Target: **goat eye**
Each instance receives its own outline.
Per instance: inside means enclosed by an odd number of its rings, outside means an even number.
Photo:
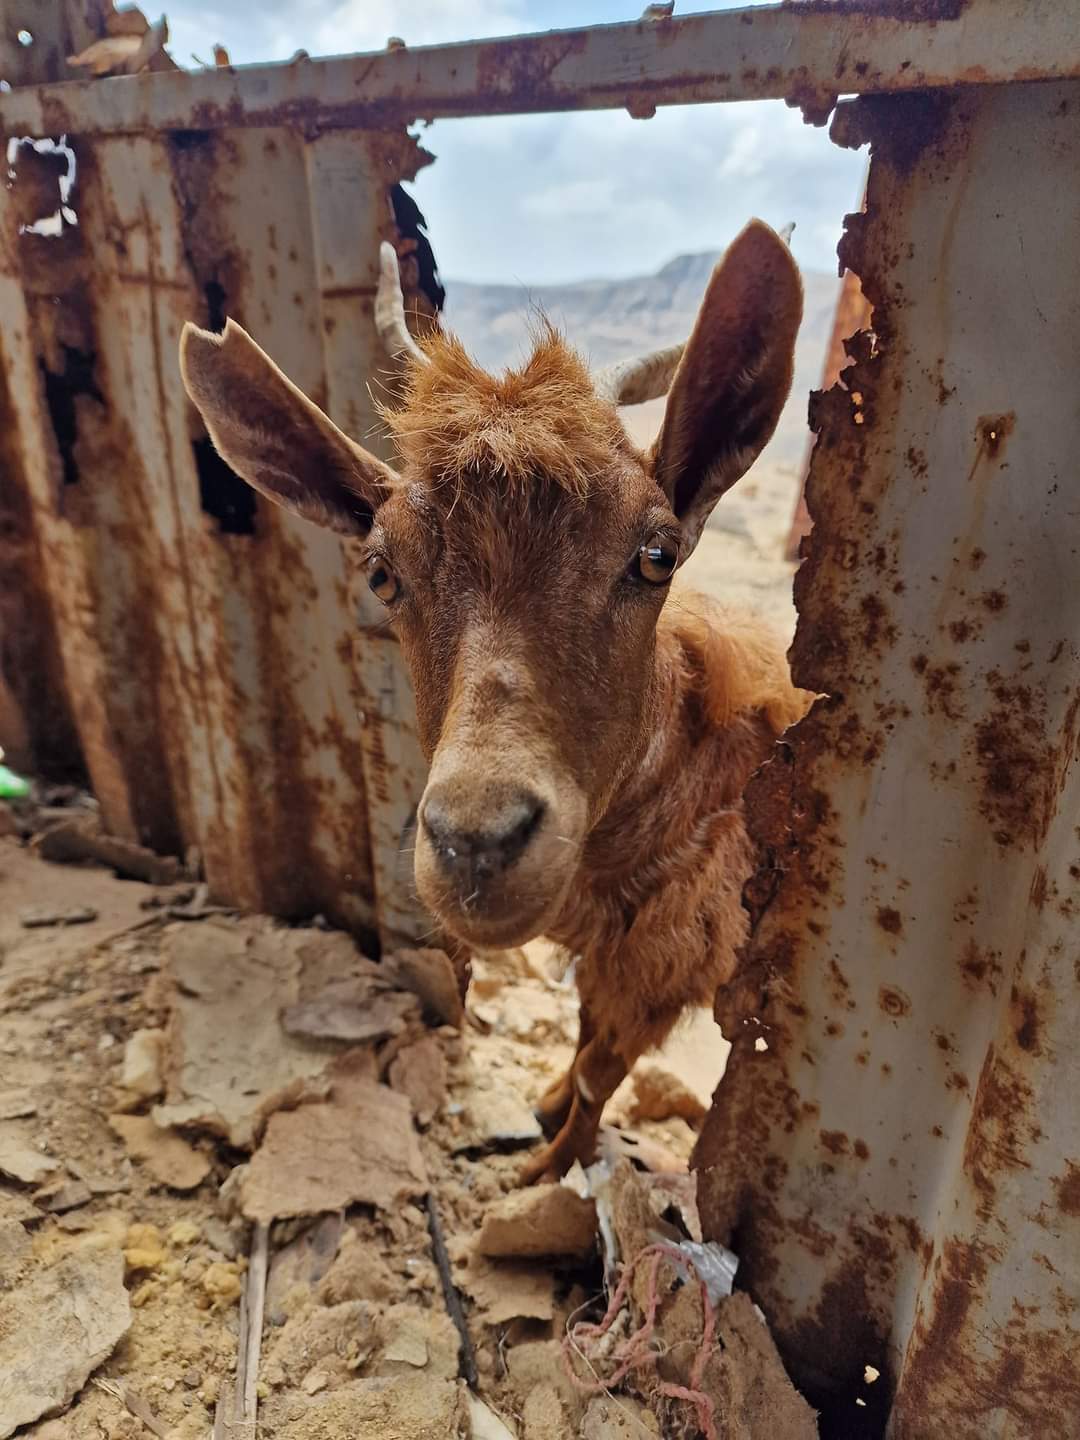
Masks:
[[[400,590],[400,584],[397,574],[383,558],[375,556],[368,561],[368,582],[370,590],[383,604],[391,604],[397,597]]]
[[[664,584],[671,578],[678,564],[679,550],[677,543],[668,537],[656,534],[639,548],[636,560],[637,573],[647,582],[654,585]]]

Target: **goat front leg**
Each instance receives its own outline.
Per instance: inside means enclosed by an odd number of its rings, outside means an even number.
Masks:
[[[628,1063],[595,1034],[579,1052],[572,1067],[572,1097],[567,1117],[553,1141],[525,1164],[520,1178],[522,1184],[533,1184],[542,1180],[559,1180],[579,1159],[583,1165],[591,1164],[595,1157],[598,1132],[604,1106],[628,1072]]]
[[[595,1035],[595,1028],[588,1010],[582,1005],[579,1012],[579,1034],[574,1058],[563,1076],[546,1090],[535,1107],[534,1113],[546,1136],[550,1139],[563,1127],[568,1118],[574,1098],[574,1071],[579,1059]]]

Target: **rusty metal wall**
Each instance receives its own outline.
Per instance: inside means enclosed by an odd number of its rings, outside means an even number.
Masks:
[[[410,724],[411,700],[393,639],[368,632],[354,664],[353,639],[373,619],[351,587],[348,545],[259,501],[216,461],[179,382],[177,343],[185,319],[216,324],[233,315],[344,426],[380,450],[368,388],[383,366],[372,319],[378,241],[395,236],[388,189],[428,159],[403,131],[342,132],[312,141],[286,129],[69,137],[76,156],[75,222],[56,235],[26,233],[26,224],[56,208],[58,179],[53,157],[22,147],[11,186],[0,194],[0,347],[4,425],[0,543],[4,548],[0,642],[14,750],[50,768],[84,766],[110,831],[174,853],[196,846],[214,894],[244,906],[286,915],[322,912],[354,928],[409,935],[425,928],[397,859],[398,842],[424,774]]]
[[[743,1280],[766,1311],[792,1374],[824,1408],[827,1433],[909,1440],[1012,1440],[1080,1436],[1080,1045],[1080,828],[1080,587],[1079,249],[1080,85],[1072,82],[856,101],[837,110],[834,138],[873,145],[866,215],[851,218],[841,253],[873,305],[873,328],[850,345],[857,362],[813,408],[818,438],[807,493],[814,526],[796,588],[800,618],[792,655],[797,683],[826,694],[755,783],[751,804],[766,863],[752,887],[753,936],[737,983],[719,998],[720,1019],[735,1048],[699,1151],[704,1223],[741,1255]],[[866,1364],[883,1372],[874,1385],[863,1382]]]

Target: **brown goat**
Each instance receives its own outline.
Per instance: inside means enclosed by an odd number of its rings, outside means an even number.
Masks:
[[[786,245],[758,221],[742,232],[717,268],[676,371],[660,436],[648,454],[631,445],[610,401],[558,335],[545,329],[523,368],[496,379],[479,369],[455,340],[435,335],[421,348],[402,338],[410,356],[402,404],[385,415],[403,460],[401,476],[342,435],[234,323],[219,337],[186,326],[181,348],[185,383],[225,461],[262,493],[296,513],[360,541],[370,587],[388,608],[414,681],[421,741],[432,767],[418,811],[415,873],[419,894],[444,926],[466,946],[491,950],[547,935],[577,955],[582,1031],[573,1067],[542,1100],[540,1116],[555,1140],[526,1167],[526,1180],[557,1175],[592,1156],[603,1105],[641,1053],[661,1043],[688,1005],[709,1003],[731,972],[746,927],[740,892],[752,862],[740,804],[744,784],[782,731],[805,711],[808,697],[792,687],[781,648],[755,621],[666,601],[674,572],[696,543],[714,505],[748,468],[772,433],[789,390],[803,290]],[[632,381],[612,398],[645,398]]]

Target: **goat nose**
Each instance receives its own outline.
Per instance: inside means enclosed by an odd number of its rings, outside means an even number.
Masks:
[[[438,791],[427,795],[422,808],[421,819],[433,849],[443,869],[474,884],[491,878],[509,868],[523,852],[541,822],[545,806],[535,795],[523,790],[516,790],[501,798],[497,807],[493,807],[481,817],[466,819],[456,814],[446,796]]]

